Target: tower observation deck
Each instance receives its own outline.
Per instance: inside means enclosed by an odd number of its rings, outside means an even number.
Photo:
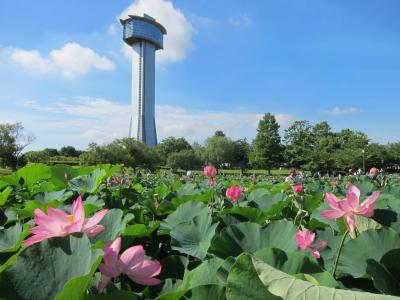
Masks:
[[[155,51],[163,48],[163,35],[166,34],[166,29],[153,18],[147,15],[142,16],[131,15],[126,19],[121,19],[120,21],[123,27],[123,40],[133,49],[132,54],[132,114],[130,128],[130,136],[146,144],[153,148],[157,143],[157,138],[155,122]]]

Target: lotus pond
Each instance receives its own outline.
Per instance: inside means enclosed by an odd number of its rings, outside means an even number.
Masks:
[[[31,164],[9,175],[0,177],[0,299],[7,299],[291,299],[398,299],[400,291],[400,181],[398,175],[390,175],[383,189],[366,177],[352,177],[341,181],[305,179],[298,185],[274,181],[266,176],[258,179],[219,176],[207,169],[206,174],[184,179],[165,173],[141,176],[126,173],[121,165],[100,165],[92,167],[72,167],[64,165]]]

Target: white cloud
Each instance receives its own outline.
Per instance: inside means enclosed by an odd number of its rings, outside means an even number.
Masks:
[[[191,16],[191,20],[197,25],[204,27],[208,27],[217,24],[217,22],[215,19],[208,17],[195,14],[192,14]]]
[[[86,74],[92,69],[105,70],[107,71],[115,69],[114,63],[107,58],[100,55],[88,47],[83,47],[76,43],[67,43],[62,48],[53,50],[49,53],[48,57],[43,57],[39,51],[33,50],[13,49],[11,53],[11,59],[16,63],[35,72],[44,73],[57,72],[61,72],[64,77],[73,77]]]
[[[56,103],[52,105],[42,105],[34,101],[26,101],[24,106],[28,108],[28,118],[13,121],[21,121],[28,130],[35,132],[37,139],[37,148],[52,146],[61,146],[67,144],[76,145],[83,148],[90,142],[102,143],[112,141],[113,139],[127,136],[129,131],[131,105],[104,99],[84,97],[76,97],[73,101]],[[195,110],[188,110],[179,106],[156,105],[156,117],[157,133],[159,141],[168,136],[184,137],[191,142],[196,141],[203,142],[205,138],[213,135],[216,130],[222,130],[229,136],[235,139],[246,137],[252,139],[255,135],[257,126],[262,114],[253,113],[244,111],[222,112]],[[279,124],[284,128],[293,120],[293,116],[288,114],[277,114],[276,117]],[[24,114],[18,114],[19,119]],[[58,145],[54,145],[57,141]]]
[[[181,61],[186,57],[188,53],[193,47],[192,37],[195,31],[192,25],[181,11],[173,6],[172,2],[164,0],[137,0],[121,13],[120,18],[126,18],[129,14],[134,15],[142,15],[145,13],[153,17],[165,27],[167,31],[167,35],[164,38],[164,50],[157,51],[156,60],[159,63],[164,63]],[[129,51],[124,50],[124,53],[129,53]]]
[[[241,14],[241,15],[229,17],[228,22],[230,24],[237,27],[242,27],[247,26],[252,22],[252,18],[249,15],[245,14]]]
[[[42,57],[39,51],[33,50],[29,51],[20,49],[14,49],[11,53],[11,59],[15,62],[26,68],[37,71],[40,73],[46,73],[50,72],[55,71],[55,69],[50,60]]]
[[[352,114],[357,113],[360,111],[359,109],[354,107],[348,108],[343,109],[339,107],[334,107],[333,109],[325,110],[324,113],[332,115]]]

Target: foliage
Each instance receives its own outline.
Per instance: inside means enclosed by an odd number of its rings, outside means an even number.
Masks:
[[[181,169],[186,170],[197,169],[201,167],[201,162],[198,158],[193,150],[181,150],[183,151],[170,153],[167,160],[167,166],[173,169],[174,170]]]
[[[289,183],[273,182],[269,177],[259,176],[255,180],[243,175],[239,182],[236,175],[219,175],[215,178],[216,186],[208,186],[206,177],[200,175],[183,182],[176,176],[164,173],[138,177],[130,173],[125,184],[112,185],[107,182],[107,177],[124,175],[121,165],[99,165],[91,167],[74,167],[63,165],[30,164],[16,172],[0,178],[0,283],[1,297],[5,299],[268,299],[393,299],[400,295],[399,277],[400,233],[399,217],[400,177],[390,176],[377,201],[373,218],[357,217],[357,231],[354,240],[346,234],[343,220],[330,220],[322,218],[320,212],[328,207],[323,198],[323,192],[334,192],[340,199],[345,197],[345,183],[350,179],[360,188],[363,200],[378,188],[365,177],[346,178],[334,187],[329,180],[303,179],[304,192],[294,193]],[[99,295],[96,289],[101,275],[98,267],[103,257],[103,246],[118,236],[122,237],[121,252],[135,245],[143,245],[149,260],[159,260],[162,266],[160,285],[147,287],[135,283],[124,275],[113,278],[104,295]],[[110,209],[99,224],[105,228],[102,232],[88,238],[85,234],[77,233],[68,236],[48,239],[28,247],[22,246],[22,241],[29,236],[29,228],[34,227],[33,212],[37,208],[45,212],[51,207],[71,213],[71,203],[81,194],[86,215],[90,216],[104,208]],[[317,241],[327,241],[327,246],[319,249],[322,258],[318,259],[297,247],[295,233],[300,228],[317,232]],[[234,184],[248,189],[237,202],[232,203],[225,196],[225,190]]]
[[[187,142],[185,138],[181,138],[169,137],[164,139],[157,145],[155,149],[159,155],[161,160],[164,164],[167,163],[167,159],[168,159],[170,154],[175,153],[177,153],[184,150],[192,150],[192,149],[191,145]]]
[[[19,123],[14,124],[0,124],[0,166],[6,167],[10,167],[14,169],[19,165],[24,164],[23,158],[21,155],[23,150],[34,141],[34,137],[31,135],[24,134],[24,127]]]
[[[281,143],[281,139],[279,133],[279,129],[280,127],[276,120],[274,115],[267,113],[263,117],[259,122],[257,130],[257,135],[253,142],[253,146],[252,150],[250,154],[250,163],[253,167],[266,169],[269,171],[273,168],[281,165],[283,161],[284,148]]]
[[[40,150],[42,151],[30,151],[25,153],[25,156],[29,164],[30,163],[47,163],[50,159],[49,153],[44,150]]]
[[[233,159],[232,166],[237,167],[238,167],[242,170],[248,167],[249,163],[249,155],[251,147],[248,143],[246,139],[245,137],[245,139],[241,139],[234,141],[233,142]]]
[[[77,150],[72,146],[64,146],[60,149],[59,153],[61,156],[70,157],[79,157],[79,155],[83,152],[78,150]]]
[[[204,149],[204,157],[207,164],[211,164],[219,166],[223,163],[228,163],[228,164],[233,162],[234,148],[232,141],[227,136],[217,135],[206,139]]]
[[[313,143],[312,128],[311,124],[307,121],[295,121],[292,125],[285,130],[284,141],[286,145],[286,154],[289,165],[294,167],[299,168],[311,162],[312,148]]]
[[[100,146],[94,143],[90,144],[88,150],[80,155],[80,161],[82,165],[93,165],[101,163],[112,163],[110,164],[120,163],[131,167],[144,166],[151,167],[157,164],[159,160],[158,156],[155,151],[143,143],[139,142],[132,138],[124,138],[122,139],[117,139],[111,143]]]

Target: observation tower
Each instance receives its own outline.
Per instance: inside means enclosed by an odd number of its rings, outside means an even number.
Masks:
[[[166,34],[166,29],[152,17],[145,14],[142,16],[130,15],[125,19],[120,19],[123,29],[123,40],[133,49],[132,54],[132,113],[130,125],[129,135],[146,144],[151,147],[157,146],[157,138],[155,122],[155,51],[163,48],[163,35]]]

